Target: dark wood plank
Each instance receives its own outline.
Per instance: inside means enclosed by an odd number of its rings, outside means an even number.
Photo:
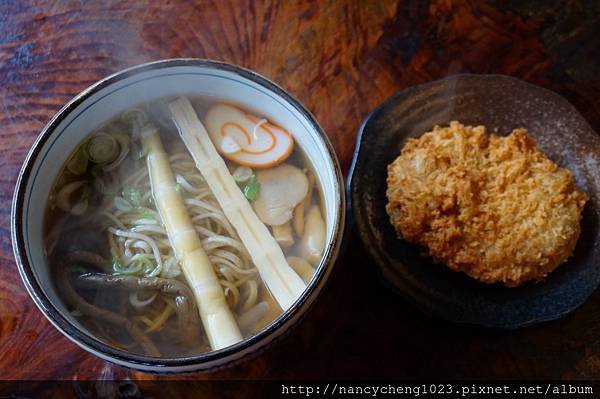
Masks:
[[[39,2],[14,0],[0,3],[0,379],[58,379],[114,377],[158,378],[113,366],[85,353],[57,332],[43,317],[28,296],[15,268],[10,241],[9,218],[11,199],[18,170],[33,140],[46,122],[70,98],[95,81],[125,67],[152,60],[173,57],[201,57],[227,61],[258,71],[286,88],[315,114],[334,144],[345,172],[351,160],[356,133],[362,119],[379,103],[401,88],[459,72],[504,73],[550,88],[566,96],[581,111],[596,130],[600,130],[600,2],[569,1],[477,1],[473,0],[289,1],[213,0],[170,2],[73,1]],[[515,332],[501,333],[454,326],[427,318],[382,286],[367,255],[355,244],[339,259],[326,290],[312,312],[287,338],[254,359],[212,374],[193,374],[189,378],[329,379],[334,378],[600,378],[600,337],[599,294],[595,293],[585,305],[564,319]]]

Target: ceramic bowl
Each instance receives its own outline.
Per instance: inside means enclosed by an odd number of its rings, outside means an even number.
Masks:
[[[343,231],[345,204],[341,171],[333,149],[325,134],[308,110],[276,84],[251,71],[228,64],[196,59],[177,59],[148,63],[119,72],[100,81],[80,93],[57,113],[42,131],[30,150],[19,176],[12,206],[12,236],[14,252],[21,277],[34,302],[53,325],[71,340],[84,349],[111,362],[145,371],[181,372],[212,369],[226,366],[259,351],[292,327],[310,307],[326,282],[338,252]],[[99,340],[69,314],[50,280],[49,265],[43,250],[42,222],[50,188],[59,171],[69,155],[94,128],[131,106],[162,97],[182,94],[212,96],[235,103],[265,116],[293,133],[297,144],[304,150],[321,182],[327,228],[326,235],[327,244],[323,258],[303,295],[283,314],[257,334],[227,348],[184,358],[156,358],[134,354],[108,345]]]
[[[558,318],[573,310],[584,302],[600,282],[600,235],[598,225],[600,206],[600,137],[565,99],[553,92],[510,77],[498,75],[459,75],[402,90],[379,107],[364,121],[360,131],[348,186],[348,192],[357,231],[365,246],[375,260],[386,282],[428,314],[450,321],[494,328],[511,329]],[[573,256],[540,283],[532,283],[516,288],[482,284],[420,255],[417,247],[398,238],[385,210],[387,166],[398,156],[406,140],[431,130],[436,125],[446,125],[454,119],[467,125],[485,125],[490,133],[504,135],[519,127],[525,127],[544,152],[561,167],[566,167],[573,172],[578,186],[591,197],[583,211],[582,230]]]

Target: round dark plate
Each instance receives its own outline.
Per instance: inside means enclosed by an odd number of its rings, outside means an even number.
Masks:
[[[600,283],[599,191],[600,187],[600,138],[578,112],[565,99],[551,91],[503,75],[458,75],[408,88],[396,94],[372,112],[361,127],[347,188],[356,228],[364,245],[375,260],[384,278],[402,295],[409,299],[426,313],[450,321],[494,328],[511,329],[562,317],[582,304]],[[505,135],[519,127],[526,128],[542,150],[557,164],[573,171],[579,187],[591,197],[584,209],[581,234],[573,256],[543,281],[514,288],[483,284],[419,255],[417,247],[398,238],[385,210],[387,165],[396,158],[407,139],[431,130],[434,125],[447,125],[453,119],[469,125],[485,125],[490,133]]]

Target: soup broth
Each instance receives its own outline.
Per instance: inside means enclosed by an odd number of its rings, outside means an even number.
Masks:
[[[185,126],[177,117],[172,98],[139,105],[108,121],[93,131],[70,156],[53,185],[44,218],[44,243],[56,289],[71,315],[94,336],[111,346],[134,353],[159,357],[179,357],[193,355],[227,346],[258,332],[280,315],[290,302],[284,298],[286,292],[294,299],[311,278],[323,254],[325,243],[325,222],[317,177],[305,155],[293,139],[293,133],[243,109],[212,98],[188,97],[195,113],[208,131],[203,144],[214,148],[225,162],[226,169],[217,180],[208,168],[197,168],[202,152],[194,154],[184,136]],[[233,198],[243,198],[252,208],[237,204],[241,212],[228,204],[237,202],[223,196],[220,184],[226,187],[229,178],[229,174],[240,192],[226,192]],[[255,214],[261,225],[251,222]],[[193,247],[199,241],[201,248]]]

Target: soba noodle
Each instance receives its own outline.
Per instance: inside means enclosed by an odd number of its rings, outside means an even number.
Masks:
[[[176,175],[179,189],[196,230],[202,240],[202,244],[214,266],[230,306],[245,312],[257,303],[257,269],[251,264],[249,255],[215,200],[206,183],[195,167],[189,155],[178,151],[169,157],[170,164]],[[127,271],[139,269],[134,275],[156,276],[168,278],[178,277],[181,273],[165,230],[156,211],[152,210],[153,206],[147,169],[145,168],[124,177],[123,185],[116,191],[122,192],[125,188],[140,195],[139,207],[128,210],[118,209],[113,203],[102,211],[108,225],[107,233],[111,255],[117,258]],[[149,264],[149,260],[157,266],[150,270],[143,268]]]

